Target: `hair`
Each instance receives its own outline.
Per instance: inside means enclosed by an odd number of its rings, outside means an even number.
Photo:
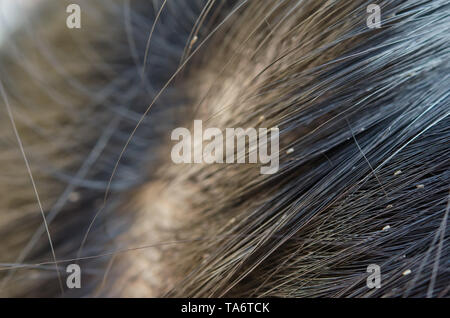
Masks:
[[[134,1],[44,1],[0,46],[0,239],[0,296],[68,296],[273,297],[445,297],[449,295],[449,186],[450,168],[449,77],[450,4],[445,0],[375,1],[381,7],[382,27],[371,29],[366,25],[368,1],[257,0]],[[201,119],[208,127],[278,127],[280,132],[279,172],[271,175],[261,175],[258,165],[210,164],[174,164],[170,158],[170,132],[178,126],[191,127],[194,119]],[[66,265],[78,263],[82,271],[82,289],[65,288]],[[82,10],[81,29],[66,28],[67,4],[77,2]],[[381,288],[367,288],[368,265],[381,266]]]

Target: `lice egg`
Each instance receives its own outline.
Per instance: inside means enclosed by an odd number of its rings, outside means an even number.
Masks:
[[[411,270],[409,269],[405,270],[402,274],[403,276],[407,276],[407,275],[411,274]]]

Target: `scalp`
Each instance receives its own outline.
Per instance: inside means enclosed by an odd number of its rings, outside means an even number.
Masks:
[[[46,212],[56,215],[50,226],[59,260],[74,258],[93,216],[100,210],[82,256],[100,255],[108,251],[130,250],[81,262],[88,275],[81,295],[130,296],[191,296],[359,297],[448,296],[449,117],[449,5],[444,1],[381,1],[383,28],[370,30],[366,24],[367,1],[279,1],[191,2],[167,2],[154,29],[147,58],[146,73],[141,75],[149,33],[163,2],[154,7],[145,2],[81,2],[90,14],[77,34],[59,26],[66,16],[48,13],[54,26],[20,32],[0,61],[1,80],[15,110],[21,135],[30,157]],[[170,160],[170,131],[178,126],[191,127],[193,119],[202,119],[208,127],[278,127],[280,131],[280,170],[275,175],[261,175],[255,165],[174,165]],[[23,250],[42,221],[8,122],[2,117],[2,191],[12,193],[0,200],[2,215],[1,236],[7,238],[0,248],[1,259],[11,263],[35,263],[52,258],[44,235],[24,257]],[[2,291],[6,295],[52,295],[58,293],[55,269],[48,266],[5,273]],[[382,272],[382,286],[378,289],[366,288],[367,265],[378,264]],[[134,128],[156,97],[157,99],[124,152],[107,196],[108,184],[117,159]],[[89,157],[92,162],[83,176],[77,174]],[[90,153],[103,143],[96,158]],[[32,42],[34,31],[43,42]],[[56,202],[67,197],[58,209]]]

